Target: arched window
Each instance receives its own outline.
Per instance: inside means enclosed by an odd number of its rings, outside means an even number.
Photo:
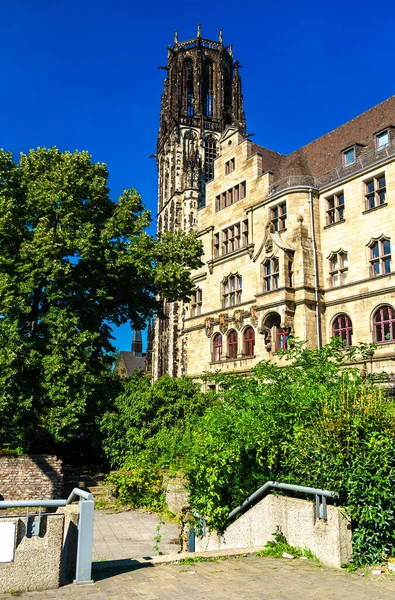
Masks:
[[[204,112],[205,116],[210,117],[214,117],[214,64],[211,59],[207,59],[204,68]]]
[[[395,313],[394,309],[390,306],[382,306],[375,312],[373,321],[374,323],[374,339],[376,343],[395,342]]]
[[[370,265],[371,277],[375,277],[387,274],[391,272],[391,249],[390,240],[384,236],[382,236],[378,239],[372,239],[368,245],[370,248]]]
[[[232,359],[236,359],[237,358],[238,348],[238,335],[236,330],[231,330],[228,335],[228,358]]]
[[[193,61],[190,59],[186,59],[184,63],[184,93],[186,98],[187,116],[192,117],[194,116],[194,92],[193,69]]]
[[[225,308],[236,305],[241,304],[242,292],[242,276],[237,274],[231,275],[223,280],[222,285],[223,307]]]
[[[254,329],[251,327],[247,327],[244,332],[244,355],[247,356],[254,356],[255,334]]]
[[[268,292],[274,290],[278,289],[279,285],[279,260],[276,256],[268,259],[264,262],[264,291]]]
[[[332,327],[332,336],[340,338],[344,342],[346,346],[352,346],[352,339],[353,329],[351,319],[345,314],[341,314],[336,316],[333,322]]]
[[[216,362],[221,360],[222,352],[222,335],[218,333],[214,335],[213,342],[213,361]]]
[[[348,273],[348,253],[340,249],[339,251],[331,253],[329,257],[329,268],[331,283],[331,287],[336,287],[344,285],[347,283]]]
[[[206,183],[214,178],[214,161],[217,155],[217,146],[215,137],[211,135],[207,135],[204,141],[204,163],[205,181]]]

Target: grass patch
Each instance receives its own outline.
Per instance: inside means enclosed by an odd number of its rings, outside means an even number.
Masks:
[[[295,547],[289,544],[288,543],[279,526],[278,525],[276,532],[272,534],[275,539],[267,542],[263,550],[257,552],[257,556],[269,556],[277,558],[283,558],[284,553],[291,555],[295,558],[301,558],[303,557],[318,564],[322,564],[320,560],[309,548],[303,548]]]

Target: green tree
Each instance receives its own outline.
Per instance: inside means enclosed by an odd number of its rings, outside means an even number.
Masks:
[[[135,328],[142,328],[147,319],[160,310],[159,295],[171,300],[187,299],[192,287],[189,273],[200,264],[201,245],[193,234],[163,235],[158,242],[145,232],[151,221],[136,190],[126,190],[116,203],[110,199],[107,184],[107,170],[105,164],[93,164],[87,152],[60,152],[57,148],[39,149],[21,155],[19,164],[15,163],[10,153],[0,152],[0,446],[43,447],[44,442],[63,441],[78,436],[94,422],[96,414],[102,412],[109,395],[119,393],[121,385],[111,373],[114,357],[109,323],[120,324],[130,321]]]

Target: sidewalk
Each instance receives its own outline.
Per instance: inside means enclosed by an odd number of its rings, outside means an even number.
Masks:
[[[159,521],[158,515],[134,510],[117,512],[106,510],[95,510],[94,516],[93,561],[100,561],[124,559],[139,557],[151,557],[159,552],[153,549],[156,543],[155,538],[159,534],[161,538],[158,544],[161,554],[172,554],[179,551],[179,527],[174,523],[164,523],[157,532]]]
[[[176,565],[169,564],[156,566],[145,565],[134,569],[129,568],[99,571],[95,573],[96,584],[88,586],[69,585],[57,590],[16,594],[24,600],[136,600],[172,600],[176,598],[188,600],[307,600],[316,598],[320,600],[395,600],[395,577],[390,578],[383,575],[369,575],[363,578],[343,571],[317,566],[309,561],[263,558],[251,555],[246,557],[232,558],[223,561]],[[11,600],[15,595],[0,595],[0,600]]]

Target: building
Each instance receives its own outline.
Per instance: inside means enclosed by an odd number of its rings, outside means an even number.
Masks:
[[[130,377],[136,370],[145,371],[146,359],[146,354],[142,352],[142,336],[141,331],[135,330],[133,333],[131,351],[120,351],[115,370],[121,377]]]
[[[287,346],[290,335],[306,339],[311,347],[321,346],[337,335],[349,345],[361,342],[377,344],[377,349],[367,364],[361,365],[367,372],[394,371],[395,349],[395,272],[390,243],[395,244],[395,96],[289,155],[283,155],[253,143],[246,134],[239,66],[223,43],[202,39],[199,30],[196,39],[174,45],[169,51],[157,154],[159,175],[158,234],[170,229],[196,230],[204,246],[204,265],[192,275],[196,286],[190,305],[164,305],[168,320],[156,322],[153,352],[154,378],[166,372],[174,375],[187,374],[197,379],[203,371],[218,370],[246,373],[261,359],[278,360],[277,351]]]

